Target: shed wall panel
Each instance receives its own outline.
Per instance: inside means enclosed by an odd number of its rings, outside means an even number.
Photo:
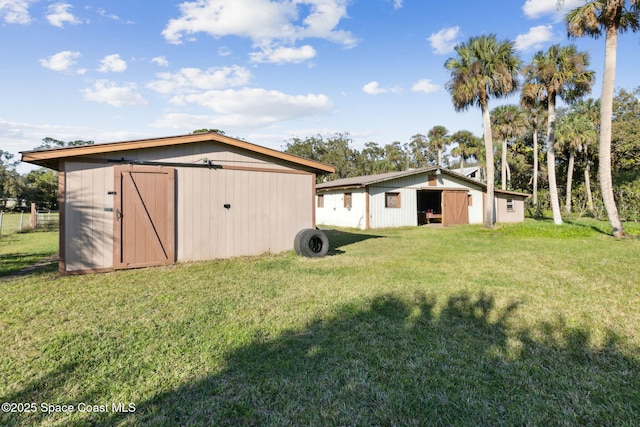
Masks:
[[[105,211],[105,208],[113,208],[113,196],[106,193],[113,190],[113,168],[92,163],[72,162],[65,162],[65,169],[65,227],[65,257],[66,271],[91,270],[110,268],[113,264],[113,212]]]

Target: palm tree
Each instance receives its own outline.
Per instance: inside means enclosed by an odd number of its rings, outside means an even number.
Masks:
[[[538,134],[546,120],[547,120],[544,107],[541,103],[537,102],[533,99],[528,99],[523,96],[521,99],[520,103],[526,111],[527,116],[526,117],[527,122],[531,128],[533,144],[533,164],[532,181],[533,205],[537,210],[538,202],[537,196],[538,184],[539,167],[538,164],[539,157],[538,138]]]
[[[455,47],[457,57],[448,59],[444,65],[451,73],[452,79],[445,85],[452,97],[454,108],[458,111],[463,111],[473,106],[480,107],[482,112],[485,153],[485,160],[487,187],[484,221],[485,227],[492,228],[494,215],[494,154],[489,109],[489,98],[502,98],[518,90],[518,82],[517,78],[520,67],[521,61],[514,48],[514,43],[508,40],[498,41],[496,35],[492,34],[484,36],[472,37],[466,42]]]
[[[640,0],[589,0],[584,5],[574,9],[567,14],[565,18],[569,35],[575,37],[586,35],[597,38],[605,34],[605,59],[601,98],[599,158],[599,169],[601,189],[603,200],[612,229],[612,234],[616,237],[627,237],[619,216],[613,193],[611,169],[611,136],[614,88],[617,54],[617,34],[630,30],[636,32],[640,27]]]
[[[443,126],[439,125],[433,127],[428,133],[429,141],[429,145],[431,149],[437,153],[437,165],[442,165],[442,152],[445,146],[449,144],[448,130]]]
[[[584,178],[587,197],[587,205],[589,212],[593,214],[595,212],[590,183],[590,172],[591,160],[590,156],[591,150],[596,144],[600,126],[600,113],[600,100],[595,100],[592,98],[587,98],[589,99],[579,101],[571,107],[577,112],[587,117],[591,124],[593,132],[588,132],[588,138],[584,139],[582,152],[584,160]]]
[[[516,138],[524,133],[526,129],[526,124],[523,111],[517,105],[501,105],[491,111],[491,122],[494,137],[502,142],[501,155],[501,184],[502,190],[506,190],[508,186],[507,182],[511,180],[507,178],[510,173],[507,158],[508,146]]]
[[[556,131],[557,139],[556,137],[557,147],[564,148],[569,151],[567,174],[565,212],[570,213],[572,205],[572,183],[576,152],[584,151],[585,146],[585,142],[594,137],[595,130],[592,123],[587,116],[580,114],[574,110],[562,117],[558,122]]]
[[[464,170],[465,162],[472,157],[476,157],[479,144],[479,139],[471,132],[466,130],[462,130],[455,133],[451,137],[451,142],[458,145],[452,149],[452,155],[456,156],[460,158],[460,170]]]
[[[523,89],[523,97],[547,103],[547,162],[550,199],[554,223],[558,225],[562,224],[555,173],[555,139],[556,101],[558,97],[569,103],[573,102],[590,91],[594,78],[594,72],[587,69],[589,62],[588,53],[578,52],[575,45],[564,46],[553,45],[545,52],[540,51],[536,53],[531,63],[524,68],[525,82]]]

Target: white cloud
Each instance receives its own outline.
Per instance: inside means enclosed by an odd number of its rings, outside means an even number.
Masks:
[[[299,48],[280,47],[275,49],[267,48],[260,52],[255,52],[250,54],[250,58],[251,62],[264,63],[275,63],[279,64],[286,63],[301,63],[316,56],[316,51],[311,45],[305,45]]]
[[[553,16],[556,20],[562,19],[565,13],[568,11],[584,4],[584,0],[564,0],[562,6],[558,7],[558,0],[527,0],[523,6],[523,11],[528,18],[533,19],[539,18],[543,16],[549,15]]]
[[[347,16],[346,7],[348,0],[302,0],[279,2],[268,0],[199,0],[183,2],[180,6],[181,17],[169,21],[162,33],[168,42],[178,44],[182,42],[183,36],[204,33],[217,38],[232,35],[251,39],[255,47],[263,53],[253,54],[263,58],[270,58],[270,52],[281,53],[280,62],[289,59],[295,62],[299,62],[311,53],[307,47],[295,49],[295,42],[307,38],[317,38],[329,40],[347,47],[354,47],[358,43],[350,32],[337,29],[338,23]],[[281,48],[292,48],[288,55]],[[302,11],[307,13],[302,17]]]
[[[62,51],[51,56],[46,59],[40,59],[39,61],[42,66],[49,69],[56,71],[66,71],[70,69],[75,63],[76,59],[80,57],[80,53],[71,51]]]
[[[61,28],[63,28],[65,23],[74,24],[78,24],[82,21],[79,20],[69,12],[69,9],[73,8],[73,6],[69,4],[63,3],[56,3],[48,7],[48,13],[46,17],[49,23],[54,26]]]
[[[388,90],[380,87],[378,82],[376,81],[372,81],[363,86],[362,91],[370,95],[376,95],[388,92]]]
[[[252,77],[251,73],[246,68],[238,66],[226,67],[211,68],[207,70],[203,70],[196,68],[183,68],[177,73],[158,73],[159,80],[152,81],[146,86],[149,88],[160,93],[167,94],[176,94],[196,91],[225,89],[233,87],[243,86],[249,83]]]
[[[433,34],[428,38],[430,42],[435,54],[445,54],[453,51],[455,46],[457,45],[457,38],[459,34],[460,30],[460,26],[445,28]]]
[[[519,35],[515,38],[515,48],[520,51],[524,51],[530,49],[541,49],[543,44],[553,39],[552,25],[541,25],[530,28],[528,33]]]
[[[99,72],[124,72],[127,68],[127,63],[121,59],[119,54],[111,54],[113,55],[108,55],[103,58],[100,62],[100,66],[98,69]]]
[[[423,79],[415,83],[412,87],[412,91],[417,92],[423,92],[428,94],[430,93],[437,92],[440,88],[439,86],[434,84],[428,79]]]
[[[362,91],[370,95],[376,95],[386,93],[397,93],[401,91],[399,87],[384,88],[380,87],[379,83],[376,81],[371,81],[362,87]]]
[[[136,85],[132,83],[120,86],[107,80],[97,80],[92,88],[83,89],[85,99],[92,101],[109,104],[116,107],[127,106],[137,106],[146,105],[147,103],[140,94],[136,92]]]
[[[6,23],[15,24],[27,24],[31,22],[31,18],[28,9],[33,0],[0,0],[0,16]]]
[[[328,97],[320,94],[297,95],[289,95],[278,91],[255,88],[244,88],[237,90],[229,89],[224,91],[212,90],[200,93],[176,96],[171,101],[176,105],[194,104],[209,108],[220,115],[215,121],[224,125],[218,126],[222,128],[231,126],[258,127],[267,126],[280,121],[325,114],[331,110],[332,104]]]
[[[158,56],[151,59],[151,62],[157,65],[162,67],[166,67],[169,66],[169,63],[165,56]]]
[[[394,9],[399,9],[403,7],[403,0],[393,0],[394,5]]]

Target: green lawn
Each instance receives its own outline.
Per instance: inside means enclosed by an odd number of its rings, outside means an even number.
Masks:
[[[352,230],[328,231],[332,246],[331,255],[320,259],[300,258],[290,253],[82,276],[57,277],[51,270],[0,282],[0,402],[35,403],[35,413],[0,413],[0,425],[82,426],[87,425],[279,425],[612,425],[637,425],[640,408],[640,238],[617,241],[607,235],[607,223],[582,220],[556,227],[549,221],[528,220],[521,224],[500,226],[490,231],[478,226],[408,228],[362,232]],[[48,412],[61,409],[48,405],[74,405],[74,412]],[[640,224],[627,224],[628,232],[640,236]],[[96,405],[107,412],[86,412],[85,405]],[[120,402],[128,413],[113,411]]]

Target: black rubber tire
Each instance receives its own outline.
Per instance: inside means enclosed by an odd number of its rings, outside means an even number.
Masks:
[[[314,229],[303,229],[296,234],[294,241],[294,248],[297,254],[304,257],[317,258],[323,257],[328,254],[329,246],[329,241],[325,233],[320,230]]]

